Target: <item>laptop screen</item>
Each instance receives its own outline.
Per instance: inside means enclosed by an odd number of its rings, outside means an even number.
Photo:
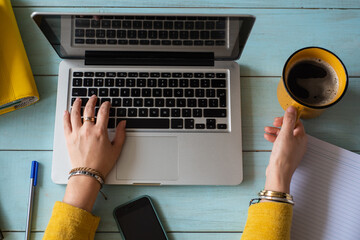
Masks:
[[[91,15],[87,14],[75,15],[70,14],[38,13],[33,13],[33,19],[61,58],[70,59],[81,59],[85,58],[85,53],[93,51],[113,52],[117,51],[188,52],[198,52],[213,53],[215,60],[235,60],[239,58],[249,35],[255,19],[253,16],[247,15],[230,16],[224,15],[163,15],[105,14]]]

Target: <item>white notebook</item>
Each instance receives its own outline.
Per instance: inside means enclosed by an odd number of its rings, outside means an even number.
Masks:
[[[291,193],[294,197],[295,202],[293,219],[291,237],[292,240],[347,240],[360,239],[360,155],[354,153],[325,142],[308,135],[308,150],[293,177],[291,188]]]

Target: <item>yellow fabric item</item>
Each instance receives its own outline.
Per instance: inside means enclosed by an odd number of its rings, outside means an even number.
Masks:
[[[71,240],[90,240],[94,239],[96,230],[99,224],[100,218],[84,210],[70,205],[62,202],[56,202],[54,206],[52,216],[47,227],[44,235],[43,240],[64,240],[62,239]]]
[[[29,105],[39,100],[39,96],[34,79],[26,53],[11,5],[10,0],[0,0],[0,30],[1,34],[0,41],[0,114],[12,111]]]
[[[262,203],[255,204],[249,207],[247,220],[243,234],[241,240],[290,240],[290,233],[292,218],[293,210],[293,206],[289,204],[285,203],[269,202],[260,202]]]

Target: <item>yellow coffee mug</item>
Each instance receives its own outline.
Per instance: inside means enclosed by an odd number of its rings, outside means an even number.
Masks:
[[[348,76],[347,71],[344,65],[340,59],[333,53],[323,48],[317,47],[307,47],[297,51],[290,56],[286,62],[283,69],[282,76],[277,88],[277,97],[281,107],[285,110],[290,106],[294,106],[297,110],[297,118],[301,118],[306,119],[313,118],[318,116],[327,108],[337,103],[344,95],[348,86]],[[323,61],[327,63],[332,67],[335,72],[337,76],[338,82],[338,86],[337,91],[331,101],[330,101],[323,105],[315,105],[307,103],[298,97],[290,90],[288,78],[290,70],[298,63],[308,59],[318,59]]]

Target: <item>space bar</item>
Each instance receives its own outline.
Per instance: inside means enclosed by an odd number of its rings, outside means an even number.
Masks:
[[[121,120],[126,120],[126,128],[138,128],[157,129],[169,129],[170,125],[169,123],[169,119],[165,119],[147,118],[125,118]]]

